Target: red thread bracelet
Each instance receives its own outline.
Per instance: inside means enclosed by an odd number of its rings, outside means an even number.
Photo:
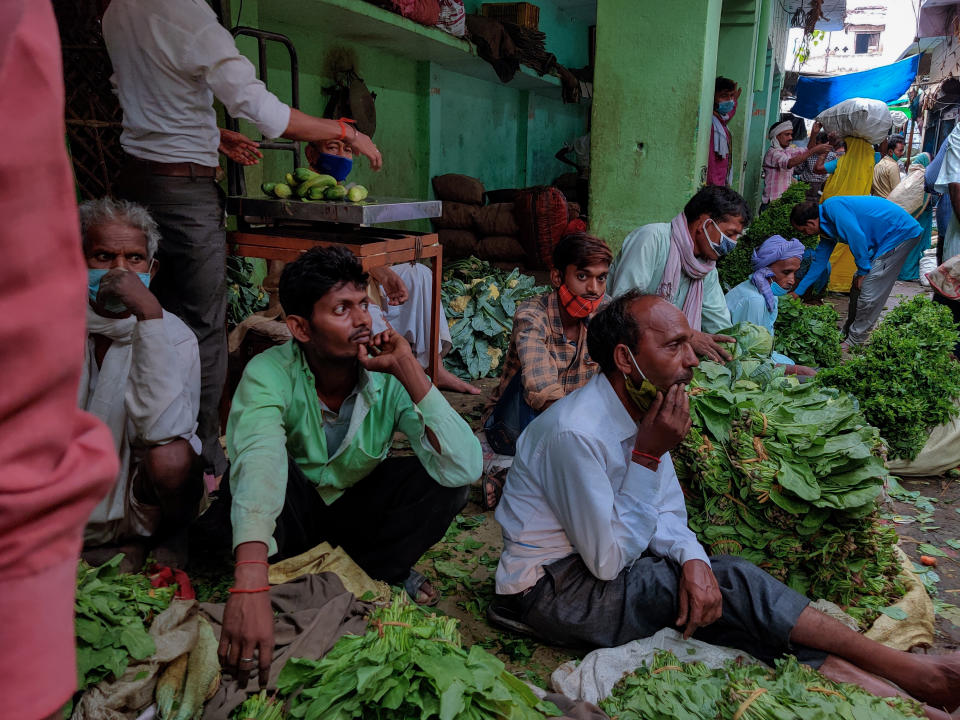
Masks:
[[[256,564],[265,566],[269,567],[270,563],[266,561],[256,560],[245,560],[243,561],[239,561],[235,563],[235,567],[246,564]]]
[[[661,460],[657,457],[645,452],[639,451],[634,449],[632,452],[632,456],[635,461],[640,458],[655,462],[658,466],[660,464]]]
[[[346,122],[354,123],[355,121],[349,118],[342,117],[337,120],[339,124],[341,129],[339,140],[344,141],[346,138]]]
[[[242,594],[255,593],[266,592],[270,590],[270,586],[265,586],[265,587],[254,589],[250,589],[228,588],[228,592],[232,594]]]

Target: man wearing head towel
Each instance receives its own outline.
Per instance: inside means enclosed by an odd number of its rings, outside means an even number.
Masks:
[[[773,125],[768,134],[772,142],[763,159],[764,187],[760,211],[762,212],[770,202],[779,198],[793,181],[793,169],[803,163],[812,155],[824,154],[832,149],[829,143],[811,144],[805,149],[790,144],[793,137],[793,125],[789,120]],[[815,137],[819,130],[819,124],[815,123],[811,136]]]

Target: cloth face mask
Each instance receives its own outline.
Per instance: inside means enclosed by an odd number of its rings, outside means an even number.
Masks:
[[[732,251],[738,243],[724,234],[720,229],[716,222],[709,218],[704,224],[703,229],[711,248],[717,253],[720,258]],[[710,239],[705,230],[707,222],[712,223],[716,229],[720,236],[720,243],[716,243]]]
[[[734,105],[734,101],[724,101],[717,104],[717,111],[722,115],[726,115],[733,109]]]
[[[632,364],[642,379],[642,382],[638,388],[636,384],[628,375],[624,374],[626,390],[631,399],[637,407],[642,413],[646,413],[649,409],[658,392],[658,390],[646,377],[639,367],[631,350],[628,349]]]
[[[335,178],[338,182],[342,182],[351,172],[353,162],[352,158],[344,157],[327,153],[320,153],[316,163],[318,170],[322,173],[328,174]]]
[[[603,297],[592,300],[573,294],[564,283],[558,290],[560,305],[573,317],[579,319],[587,317],[591,314],[596,311],[602,301]]]
[[[781,296],[786,295],[789,291],[785,289],[775,282],[771,282],[770,285],[771,290],[774,296]]]
[[[96,304],[100,288],[100,283],[103,277],[111,269],[92,269],[88,268],[88,295],[91,302]],[[128,309],[124,304],[114,300],[108,300],[101,305],[107,312],[119,313]],[[150,271],[145,273],[136,273],[145,286],[149,288],[151,277]]]

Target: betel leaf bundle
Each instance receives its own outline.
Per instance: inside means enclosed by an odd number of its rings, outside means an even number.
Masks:
[[[796,298],[781,296],[778,303],[778,315],[774,328],[774,349],[793,360],[796,364],[821,368],[835,367],[841,361],[841,334],[838,326],[839,315],[832,305],[825,303],[821,305],[808,305]]]
[[[310,720],[345,720],[349,718],[377,718],[381,720],[409,720],[415,718],[439,718],[443,720],[482,720],[489,719],[532,720],[561,714],[552,703],[540,701],[526,685],[507,671],[500,660],[476,645],[467,650],[463,649],[455,618],[430,614],[398,593],[389,606],[375,610],[370,616],[366,634],[343,636],[321,660],[294,658],[286,663],[277,680],[279,692],[289,697],[289,717]]]
[[[730,659],[717,668],[711,668],[701,662],[683,663],[672,652],[661,650],[656,653],[651,662],[624,676],[600,704],[605,712],[619,720],[715,720],[769,720],[777,718],[835,718],[885,720],[925,717],[922,704],[910,699],[897,697],[878,697],[855,685],[834,682],[790,656],[777,661],[773,670],[759,664],[746,664]]]
[[[884,608],[902,597],[904,589],[898,577],[900,569],[895,553],[896,532],[876,517],[876,502],[888,473],[884,464],[884,445],[877,430],[866,423],[854,396],[813,383],[800,383],[764,359],[739,354],[726,365],[702,361],[690,385],[692,429],[674,453],[675,467],[685,491],[690,526],[711,554],[731,554],[744,557],[806,596],[834,601],[865,626]]]
[[[500,374],[501,362],[509,344],[517,303],[551,290],[546,286],[536,286],[534,277],[521,274],[517,268],[508,273],[472,256],[446,266],[442,288],[442,301],[450,329],[452,348],[444,360],[446,367],[459,377],[469,380]]]
[[[131,659],[143,660],[157,652],[154,641],[147,631],[147,626],[152,618],[170,605],[176,587],[153,588],[146,576],[120,573],[119,565],[124,555],[120,554],[98,567],[92,567],[81,561],[78,568],[75,607],[75,627],[77,647],[78,685],[81,691],[103,680],[121,676],[126,670]]]
[[[853,348],[852,355],[844,364],[819,374],[817,380],[820,385],[836,387],[858,398],[866,419],[877,427],[890,448],[890,457],[914,460],[928,440],[931,429],[947,422],[957,415],[960,395],[960,365],[952,354],[959,335],[949,309],[922,296],[916,296],[890,311],[870,338],[868,344]]]

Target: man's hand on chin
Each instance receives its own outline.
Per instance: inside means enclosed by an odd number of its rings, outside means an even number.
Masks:
[[[137,274],[131,271],[119,268],[113,268],[101,278],[98,299],[100,304],[112,299],[118,301],[140,320],[156,319],[162,317],[162,309],[158,300],[142,281]]]
[[[736,339],[731,337],[722,335],[713,335],[699,331],[693,331],[690,343],[696,355],[718,363],[724,363],[730,360],[732,356],[729,351],[719,343],[734,343]]]
[[[414,403],[418,403],[430,390],[431,382],[416,359],[407,340],[389,327],[386,331],[372,336],[368,343],[358,344],[358,361],[367,371],[384,373],[392,375],[398,379],[407,391]]]
[[[689,560],[682,565],[682,573],[678,589],[679,612],[675,625],[684,628],[683,637],[688,640],[698,628],[708,626],[720,618],[722,614],[722,597],[715,577],[709,565],[701,560]]]

